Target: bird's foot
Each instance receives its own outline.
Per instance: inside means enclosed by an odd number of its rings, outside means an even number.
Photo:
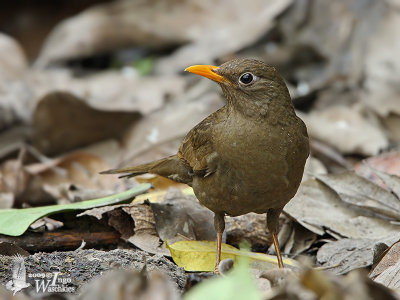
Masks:
[[[219,270],[219,265],[215,265],[214,272],[215,275],[221,275],[221,274]]]
[[[216,265],[214,270],[214,274],[223,276],[233,269],[234,264],[233,260],[229,258],[230,259],[225,259],[221,261],[220,262],[220,263]]]

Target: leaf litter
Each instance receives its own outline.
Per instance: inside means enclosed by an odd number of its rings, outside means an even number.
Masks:
[[[300,261],[307,256],[312,262],[289,274],[276,270],[274,265],[252,265],[252,280],[241,265],[235,262],[233,269],[241,274],[219,280],[204,280],[190,297],[203,299],[226,289],[232,292],[238,281],[246,282],[247,297],[259,286],[263,299],[287,298],[392,299],[398,288],[398,245],[400,220],[398,151],[400,144],[400,113],[398,107],[398,42],[392,39],[397,35],[399,18],[396,1],[373,2],[362,0],[318,2],[308,0],[278,1],[256,1],[250,5],[239,1],[216,4],[212,1],[187,0],[154,6],[148,3],[117,1],[93,6],[79,14],[60,22],[47,37],[32,68],[23,52],[29,50],[25,41],[18,42],[6,34],[0,35],[0,52],[5,53],[0,60],[0,208],[45,210],[45,205],[58,203],[56,211],[66,205],[84,205],[80,201],[121,192],[141,182],[151,181],[156,189],[137,197],[134,202],[93,208],[79,215],[62,213],[39,219],[21,238],[24,242],[33,237],[44,240],[49,232],[62,235],[86,222],[107,226],[120,242],[112,245],[152,254],[155,263],[172,254],[165,246],[165,240],[172,247],[177,242],[186,245],[181,251],[183,258],[196,243],[211,243],[205,259],[207,270],[213,270],[214,236],[212,214],[196,202],[192,189],[156,178],[120,180],[113,176],[99,176],[97,172],[116,166],[142,163],[175,153],[186,132],[203,118],[223,105],[223,99],[214,84],[181,74],[183,68],[196,63],[218,64],[236,56],[257,56],[276,66],[287,81],[296,107],[308,126],[312,151],[300,189],[280,219],[280,245],[286,259]],[[265,215],[250,214],[234,218],[226,218],[227,227],[224,242],[238,247],[245,240],[252,251],[273,254],[270,235],[265,230]],[[109,287],[110,295],[124,286],[124,277],[158,287],[167,294],[177,286],[170,288],[162,274],[145,280],[140,272],[127,273],[116,271],[117,284]],[[86,69],[87,59],[100,58],[109,65],[100,69]],[[41,254],[43,259],[53,259],[66,253],[62,251]],[[108,281],[100,275],[97,284],[108,287]],[[156,300],[181,298],[172,292],[170,298],[154,296]],[[192,280],[186,288],[180,280],[179,290],[191,290]],[[88,288],[85,295],[94,296],[96,288]],[[239,293],[232,293],[229,299],[242,299]],[[83,247],[80,253],[83,259],[89,250]],[[370,270],[369,277],[356,269]],[[310,264],[326,271],[310,269]],[[266,267],[269,273],[263,277],[262,272]]]

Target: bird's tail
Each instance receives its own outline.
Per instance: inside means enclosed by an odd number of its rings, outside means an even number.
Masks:
[[[113,169],[100,172],[100,174],[124,174],[118,178],[128,177],[128,178],[148,173],[154,174],[169,178],[179,182],[190,184],[192,179],[191,173],[191,168],[181,160],[175,155],[165,158],[152,162],[136,166],[124,168],[117,169]]]

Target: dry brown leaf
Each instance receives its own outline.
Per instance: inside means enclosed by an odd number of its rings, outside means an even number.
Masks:
[[[400,237],[400,234],[386,239],[381,239],[375,240],[366,238],[360,239],[344,239],[337,241],[329,242],[325,244],[318,250],[317,257],[317,262],[324,267],[328,268],[330,272],[337,274],[345,274],[355,269],[370,267],[382,253]]]
[[[391,288],[399,288],[400,276],[399,271],[400,273],[400,242],[396,242],[386,251],[384,255],[369,274],[369,277],[378,282],[382,284]]]
[[[372,181],[377,184],[381,185],[382,181],[379,178],[375,172],[375,170],[383,172],[391,175],[395,175],[400,176],[400,151],[392,151],[366,159],[357,164],[354,168],[357,173],[358,174]]]
[[[389,248],[385,255],[379,262],[375,267],[370,274],[370,276],[374,281],[382,284],[392,289],[398,290],[400,287],[400,243],[398,242]]]
[[[381,11],[381,17],[378,22],[377,29],[371,36],[373,38],[365,39],[368,43],[366,50],[364,90],[361,100],[365,103],[377,113],[383,117],[385,117],[392,113],[400,114],[399,95],[400,58],[395,54],[400,52],[400,41],[392,37],[400,35],[400,19],[397,11],[400,7],[398,1],[386,1]]]
[[[331,299],[352,300],[356,299],[375,300],[387,299],[392,300],[398,299],[394,292],[386,287],[376,283],[369,279],[365,272],[360,270],[356,270],[344,276],[336,276],[328,272],[307,268],[296,276],[287,276],[287,279],[279,286],[265,293],[265,299],[302,299],[306,300],[321,299]]]
[[[165,247],[162,240],[159,237],[156,230],[154,214],[150,205],[146,204],[134,204],[127,207],[122,208],[134,221],[134,234],[125,240],[134,245],[140,249],[153,254],[157,254],[161,255],[170,256],[169,251]]]
[[[229,55],[255,43],[273,27],[276,17],[288,7],[293,2],[289,0],[278,1],[274,0],[267,0],[244,2],[239,0],[221,1],[216,4],[213,0],[204,1],[192,0],[194,1],[185,1],[189,4],[191,2],[195,5],[199,5],[202,9],[194,12],[193,18],[186,28],[188,34],[192,42],[180,48],[170,56],[165,58],[161,58],[156,64],[155,71],[161,74],[169,74],[177,72],[194,63],[205,63],[210,64],[217,58]],[[198,22],[195,21],[197,17],[199,17]],[[197,61],[192,61],[194,57]],[[200,12],[205,15],[199,15]]]
[[[293,222],[290,234],[288,238],[284,244],[282,244],[283,248],[283,252],[287,255],[289,254],[297,256],[298,255],[309,249],[312,245],[317,239],[316,234],[310,231],[301,225]]]
[[[14,195],[18,195],[22,193],[26,188],[29,176],[24,170],[23,165],[22,159],[20,156],[18,159],[14,159],[6,161],[1,165],[0,170],[0,192],[10,192],[14,194]]]
[[[94,208],[86,210],[83,212],[76,215],[77,217],[86,216],[84,215],[92,216],[100,220],[103,218],[103,214],[104,214],[117,208],[126,207],[124,206],[129,206],[129,204],[119,204],[115,205],[111,205],[99,207]]]
[[[400,225],[393,224],[389,221],[367,215],[363,215],[361,211],[353,206],[341,200],[340,196],[333,190],[318,180],[309,180],[301,184],[299,190],[293,199],[285,206],[284,211],[306,228],[315,233],[321,235],[328,233],[337,238],[347,237],[352,238],[362,238],[379,239],[388,236],[392,236],[398,233],[400,229]]]
[[[30,229],[36,232],[53,231],[64,226],[64,223],[60,221],[47,217],[43,217],[43,218],[37,220],[29,226]]]
[[[90,153],[80,152],[76,152],[54,159],[47,161],[49,162],[32,164],[24,167],[31,175],[39,176],[43,184],[56,185],[66,183],[87,188],[110,189],[117,185],[117,179],[99,175],[98,173],[103,170],[109,168],[109,164],[99,157]]]
[[[353,172],[346,172],[340,174],[316,175],[316,178],[328,186],[339,195],[342,201],[355,206],[362,210],[367,210],[396,220],[400,220],[400,201],[396,196],[386,190],[364,178],[357,175]]]
[[[328,173],[326,168],[322,162],[316,158],[310,155],[307,159],[306,162],[303,176],[302,181],[305,181],[313,177],[314,175],[319,174],[324,174]]]
[[[87,10],[72,18],[63,21],[51,32],[36,63],[40,67],[48,64],[105,52],[128,46],[137,46],[153,48],[164,48],[179,44],[190,43],[168,58],[161,61],[157,68],[159,72],[168,73],[175,73],[194,63],[193,56],[198,62],[207,63],[218,57],[235,52],[255,42],[271,28],[275,17],[291,4],[290,0],[279,1],[275,0],[261,0],[245,3],[239,0],[218,2],[212,1],[190,0],[186,1],[169,1],[155,6],[150,2],[118,1],[98,5]]]
[[[351,165],[337,149],[333,146],[331,146],[324,142],[314,139],[310,139],[310,146],[312,155],[318,158],[323,161],[330,171],[340,168],[341,172],[346,170],[351,169]]]
[[[313,111],[309,114],[300,114],[307,126],[309,135],[314,138],[321,140],[330,145],[335,147],[343,153],[348,154],[376,155],[379,151],[388,147],[388,140],[383,131],[371,115],[365,115],[362,107],[358,105],[350,107],[338,106],[330,107],[321,111]]]
[[[151,76],[143,77],[129,73],[130,68],[119,71],[111,71],[101,72],[81,77],[75,77],[67,70],[61,69],[31,72],[29,79],[29,83],[34,90],[34,98],[39,99],[52,92],[59,91],[63,91],[68,92],[81,99],[91,107],[97,110],[115,112],[138,112],[142,114],[146,114],[160,108],[169,100],[173,99],[182,93],[186,85],[186,79],[181,76]]]
[[[113,191],[119,191],[125,189],[124,182],[120,181],[115,178],[107,178],[97,173],[110,167],[103,159],[93,154],[81,152],[77,152],[53,159],[43,158],[44,162],[24,166],[20,161],[10,160],[5,162],[0,169],[0,193],[11,193],[12,197],[15,201],[17,206],[26,203],[35,206],[54,203],[56,199],[62,202],[67,202],[92,198],[101,197],[109,194]],[[11,197],[4,194],[2,197]]]
[[[24,51],[15,39],[2,33],[0,33],[0,51],[3,55],[0,56],[0,78],[3,80],[9,80],[14,79],[18,80],[23,73],[27,71],[28,66]]]
[[[382,12],[385,7],[385,2],[377,1],[372,2],[356,0],[314,1],[295,1],[290,7],[279,19],[278,27],[285,39],[284,48],[296,46],[297,50],[292,57],[297,57],[299,60],[290,61],[289,70],[290,77],[294,77],[299,83],[306,84],[311,92],[327,86],[331,86],[336,83],[344,89],[349,86],[353,88],[358,86],[363,74],[366,56],[365,49],[369,42],[374,40],[371,36],[375,36],[377,24],[383,19]],[[273,52],[278,53],[283,51],[279,47]],[[335,98],[335,103],[340,100]]]
[[[86,215],[95,217],[99,220],[105,218],[110,226],[117,230],[121,235],[122,239],[134,245],[140,249],[149,253],[170,256],[169,251],[161,244],[163,244],[156,232],[155,221],[151,207],[147,204],[139,203],[131,204],[123,204],[108,206],[87,210],[77,215],[79,217]]]
[[[5,208],[9,208],[14,206],[18,206],[25,202],[31,204],[36,203],[37,205],[42,204],[42,205],[50,203],[53,199],[44,191],[42,190],[38,180],[24,169],[23,162],[23,155],[20,155],[18,159],[14,159],[6,161],[0,166],[0,189],[2,205]]]
[[[163,241],[167,240],[170,245],[177,241],[186,240],[203,240],[214,241],[216,238],[214,226],[213,222],[214,218],[213,213],[198,203],[197,199],[193,196],[183,195],[182,192],[176,189],[170,189],[162,203],[150,203],[154,216],[156,228],[158,235]]]
[[[6,128],[15,123],[25,120],[29,117],[29,107],[31,107],[31,90],[24,81],[28,70],[27,60],[21,47],[16,40],[0,32],[0,117],[0,130]]]
[[[110,112],[98,110],[89,106],[81,99],[76,97],[69,93],[61,92],[54,92],[49,94],[39,101],[34,113],[33,122],[33,143],[40,151],[46,154],[55,154],[64,152],[105,139],[118,137],[129,124],[138,119],[139,115],[125,112]]]
[[[396,289],[400,288],[400,260],[398,260],[395,265],[391,266],[381,273],[375,280],[375,282],[377,282],[392,289]]]

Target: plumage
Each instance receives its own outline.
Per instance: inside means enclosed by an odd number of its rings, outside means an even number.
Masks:
[[[185,137],[176,155],[154,162],[134,167],[107,171],[102,173],[126,173],[130,177],[145,173],[151,173],[167,177],[192,186],[198,200],[215,213],[215,224],[219,248],[224,225],[224,215],[236,216],[251,212],[267,213],[267,226],[273,236],[280,267],[282,262],[276,237],[278,218],[284,206],[295,194],[302,178],[305,161],[309,154],[309,145],[306,127],[300,118],[296,116],[285,82],[275,69],[258,60],[248,59],[236,59],[218,67],[210,66],[192,66],[186,70],[209,78],[219,83],[226,98],[226,105],[206,118],[192,129]],[[217,264],[220,257],[217,250]]]

